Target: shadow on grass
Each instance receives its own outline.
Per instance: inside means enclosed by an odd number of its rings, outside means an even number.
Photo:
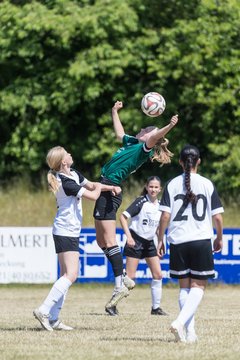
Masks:
[[[41,328],[23,327],[12,327],[10,328],[0,328],[0,331],[5,332],[20,331],[25,331],[23,332],[30,331],[37,331],[35,332],[43,331],[47,331]]]
[[[85,313],[81,312],[80,314],[79,312],[79,315],[88,316],[104,316],[108,314],[101,312],[103,313],[93,313],[95,312],[88,313],[90,312]]]
[[[17,327],[1,328],[0,326],[0,332],[21,332],[28,332],[26,331],[35,332],[54,333],[70,333],[76,331],[94,331],[103,329],[100,326],[98,330],[95,325],[94,327],[93,327],[80,326],[74,327],[73,331],[61,331],[57,330],[53,331],[48,331],[45,329],[38,327]]]
[[[165,342],[171,343],[175,343],[175,341],[174,339],[158,338],[140,337],[105,337],[101,337],[100,340],[103,341],[112,341],[116,342],[122,341],[126,342],[127,341],[137,342],[141,341],[140,342],[144,341],[145,342],[162,342],[167,343]]]

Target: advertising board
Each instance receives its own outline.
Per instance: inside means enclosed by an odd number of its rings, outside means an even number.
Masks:
[[[80,269],[78,281],[91,281],[106,282],[113,281],[114,277],[109,263],[101,250],[98,246],[96,240],[95,228],[86,228],[82,230],[80,238]],[[240,283],[240,229],[232,229],[224,229],[223,240],[223,248],[221,253],[214,254],[215,272],[215,280],[225,283]],[[150,282],[151,276],[149,268],[146,264],[145,260],[140,260],[136,275],[136,279],[138,283]],[[169,247],[165,240],[166,248],[166,254],[162,260],[160,261],[162,269],[164,282],[172,281],[169,277]],[[117,229],[117,241],[122,251],[125,243],[125,235],[122,229]],[[124,263],[126,261],[124,257]]]
[[[0,227],[0,284],[13,283],[51,283],[55,281],[59,274],[59,269],[51,232],[51,227]],[[80,236],[79,249],[79,273],[77,282],[102,282],[106,283],[115,281],[111,266],[102,251],[98,246],[96,240],[95,228],[83,228]],[[221,253],[214,254],[215,272],[215,281],[231,284],[240,284],[240,229],[225,228],[223,234],[223,248]],[[140,260],[136,275],[136,279],[137,283],[146,283],[150,281],[151,275],[149,268],[146,264],[145,260]],[[166,243],[166,254],[160,261],[162,269],[164,282],[174,281],[169,278],[169,247]],[[122,250],[125,243],[125,236],[122,229],[118,228],[116,234],[117,242]]]

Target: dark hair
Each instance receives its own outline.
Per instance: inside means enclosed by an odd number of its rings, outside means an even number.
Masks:
[[[145,185],[142,191],[141,195],[143,196],[147,194],[146,186],[149,186],[147,185],[151,182],[149,181],[156,180],[161,184],[161,181],[159,177],[157,176],[151,176],[149,177],[148,177]]]
[[[184,199],[185,204],[191,203],[195,203],[196,201],[196,195],[192,192],[191,188],[190,177],[191,169],[196,167],[197,162],[200,158],[200,154],[198,148],[192,145],[185,145],[182,149],[180,153],[180,160],[182,161],[183,165],[185,178],[184,179],[185,189],[186,187],[185,201]]]

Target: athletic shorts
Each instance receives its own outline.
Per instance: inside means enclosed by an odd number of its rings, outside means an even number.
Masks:
[[[123,255],[126,256],[134,258],[141,259],[158,256],[157,255],[157,253],[155,245],[153,240],[147,240],[141,237],[134,232],[135,231],[130,230],[132,236],[135,242],[135,246],[134,247],[130,247],[126,244],[123,251]]]
[[[170,243],[170,275],[172,278],[176,278],[180,279],[189,277],[192,278],[205,280],[209,278],[213,278],[215,277],[213,257],[212,250],[211,240],[197,240],[175,245]]]
[[[96,220],[116,220],[116,214],[122,202],[122,192],[118,195],[114,196],[111,191],[102,191],[101,194],[97,200],[95,204],[93,215]],[[117,186],[115,184],[109,180],[103,177],[101,177],[100,182],[104,184]]]
[[[53,234],[53,238],[54,240],[56,253],[58,253],[70,251],[75,251],[79,252],[79,237],[71,237],[56,235]]]

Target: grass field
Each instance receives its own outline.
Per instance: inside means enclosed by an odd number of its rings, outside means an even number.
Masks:
[[[39,306],[49,291],[50,286],[28,285],[0,285],[0,306],[1,310],[0,321],[0,360],[7,360],[109,360],[113,359],[140,360],[178,360],[214,360],[238,360],[240,351],[240,313],[239,308],[240,286],[210,286],[207,290],[196,317],[196,328],[199,339],[199,343],[190,345],[175,343],[172,335],[169,331],[170,324],[176,317],[178,313],[178,287],[164,286],[162,308],[169,313],[169,317],[150,316],[151,303],[149,286],[142,285],[133,290],[130,296],[119,305],[120,317],[108,317],[104,312],[104,305],[111,295],[112,289],[111,285],[85,284],[75,284],[70,290],[62,315],[64,321],[76,329],[71,332],[56,332],[50,333],[43,330],[32,314],[33,309]],[[56,207],[54,197],[46,190],[34,192],[20,184],[9,190],[0,190],[0,210],[1,226],[51,226],[55,215]],[[237,203],[225,208],[224,221],[224,227],[240,227],[240,219]],[[84,214],[83,227],[93,227],[92,211],[94,202],[83,202]],[[125,193],[124,200],[118,214],[140,193],[141,189],[137,188]]]
[[[196,316],[196,326],[199,342],[195,344],[174,343],[173,335],[169,332],[169,325],[175,318],[178,312],[177,297],[179,288],[167,286],[163,288],[162,308],[170,314],[166,317],[150,315],[150,288],[146,285],[137,286],[129,297],[119,304],[119,310],[121,314],[117,317],[111,317],[104,314],[104,305],[111,293],[112,288],[107,285],[98,285],[74,284],[70,290],[62,314],[62,319],[68,324],[74,326],[75,330],[70,332],[56,332],[50,333],[41,329],[39,324],[32,315],[32,310],[40,305],[51,286],[25,285],[4,285],[0,286],[1,295],[0,300],[1,315],[0,338],[0,360],[7,360],[79,360],[109,360],[114,359],[143,360],[152,359],[173,360],[182,359],[206,360],[221,359],[235,360],[239,359],[240,347],[240,313],[239,308],[240,286],[211,286],[206,290],[205,295]]]
[[[56,203],[53,195],[46,190],[42,189],[36,192],[30,191],[26,184],[20,182],[20,183],[7,190],[0,189],[0,212],[1,226],[51,226],[56,212]],[[225,206],[224,221],[224,227],[240,227],[239,207],[237,203],[232,202],[230,206]],[[94,202],[90,201],[85,201],[83,198],[83,227],[93,227],[94,225],[92,213],[93,213]],[[123,202],[118,212],[118,218],[121,212],[141,193],[142,188],[136,186],[136,187],[129,190],[125,189],[124,191]],[[118,226],[120,226],[119,219],[118,221]]]

